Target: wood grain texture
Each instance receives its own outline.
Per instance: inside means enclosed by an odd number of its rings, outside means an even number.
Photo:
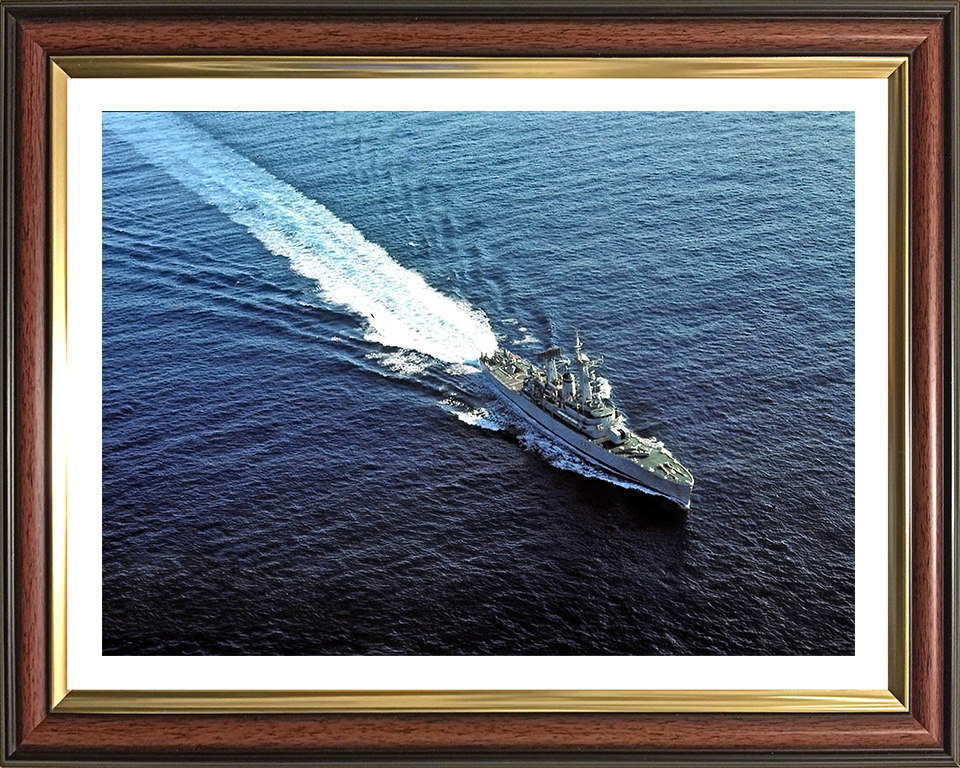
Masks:
[[[892,51],[911,52],[929,36],[937,23],[927,19],[860,22],[852,30],[850,23],[835,19],[816,19],[788,25],[784,21],[744,19],[652,19],[639,23],[621,19],[563,19],[527,20],[511,23],[472,19],[424,18],[402,20],[337,18],[309,23],[302,20],[214,19],[183,20],[160,18],[146,22],[136,19],[80,19],[67,23],[55,20],[24,20],[25,34],[52,55],[141,54],[172,54],[375,55],[483,55],[518,56],[554,55],[583,56],[749,55],[761,52],[782,54],[839,54],[882,55]]]
[[[71,6],[57,15],[26,11],[17,22],[17,82],[3,86],[14,88],[18,104],[14,138],[17,156],[15,288],[17,506],[16,511],[16,758],[41,764],[62,759],[242,758],[257,762],[284,757],[442,756],[558,755],[554,762],[592,755],[635,759],[667,751],[698,755],[741,754],[745,763],[779,751],[839,762],[835,754],[870,753],[872,762],[957,764],[945,751],[944,651],[944,431],[944,295],[950,233],[944,209],[948,145],[947,57],[957,51],[947,47],[946,16],[912,14],[837,18],[714,18],[576,17],[521,19],[422,17],[365,18],[314,13],[293,18],[136,16],[123,10],[92,16]],[[913,605],[912,710],[909,715],[370,715],[102,716],[47,713],[45,527],[49,490],[45,479],[48,292],[46,273],[46,60],[49,55],[119,54],[508,55],[740,55],[843,54],[911,56],[912,228],[911,240],[912,402]]]
[[[227,716],[53,716],[31,734],[23,753],[43,755],[54,748],[95,749],[119,754],[160,752],[186,746],[199,752],[225,754],[255,750],[353,752],[371,748],[393,752],[479,749],[500,751],[636,751],[673,749],[688,750],[810,750],[813,738],[819,750],[934,748],[937,744],[911,716],[863,715],[840,718],[834,716],[602,715],[425,715]]]
[[[911,113],[912,233],[911,237],[913,394],[912,503],[914,511],[912,569],[913,586],[911,691],[913,716],[940,742],[943,737],[943,538],[944,468],[943,443],[944,417],[942,353],[944,339],[943,300],[945,269],[946,223],[943,194],[945,177],[944,82],[946,63],[942,29],[937,28],[912,56]]]
[[[15,319],[14,324],[15,475],[16,555],[15,567],[17,628],[16,649],[18,684],[18,730],[21,740],[47,715],[46,688],[46,512],[48,507],[47,464],[47,356],[46,159],[45,132],[36,129],[46,124],[46,63],[43,48],[19,38],[17,49],[17,66],[23,85],[18,94],[16,124],[19,139],[16,163],[17,188],[14,266]]]

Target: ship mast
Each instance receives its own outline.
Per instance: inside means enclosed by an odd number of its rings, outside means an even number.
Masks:
[[[575,359],[580,369],[580,378],[581,382],[580,391],[580,395],[581,405],[584,410],[589,407],[593,399],[593,393],[591,385],[590,366],[591,361],[583,352],[583,348],[579,333],[579,329],[575,333]]]

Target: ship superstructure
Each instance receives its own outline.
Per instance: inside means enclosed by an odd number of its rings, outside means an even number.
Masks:
[[[694,477],[657,438],[639,436],[628,427],[624,415],[611,400],[608,382],[596,375],[596,369],[603,361],[602,357],[593,359],[585,355],[578,331],[572,359],[565,358],[560,347],[552,347],[538,355],[539,366],[501,347],[492,355],[481,357],[484,370],[498,386],[498,390],[529,419],[558,439],[579,458],[689,509]]]

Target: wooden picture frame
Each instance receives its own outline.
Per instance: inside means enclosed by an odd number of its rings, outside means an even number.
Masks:
[[[958,765],[957,586],[957,52],[958,2],[810,2],[713,4],[623,3],[564,4],[348,3],[140,3],[2,1],[3,85],[4,496],[3,741],[0,762],[11,765],[172,763],[255,764],[753,764]],[[693,709],[665,698],[652,712],[610,706],[468,710],[385,706],[386,712],[271,707],[255,696],[243,707],[191,706],[187,697],[155,700],[149,706],[68,706],[58,693],[56,589],[62,589],[50,544],[57,488],[52,451],[52,375],[57,364],[54,248],[62,222],[56,209],[55,134],[50,129],[56,104],[57,59],[81,56],[91,63],[104,56],[147,57],[536,57],[905,57],[909,68],[907,226],[906,353],[906,397],[903,488],[910,527],[905,542],[909,591],[905,604],[909,641],[891,651],[891,678],[902,672],[909,685],[900,697],[908,706],[805,711],[740,707]]]

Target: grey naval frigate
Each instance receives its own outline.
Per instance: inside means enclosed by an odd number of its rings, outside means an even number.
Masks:
[[[526,417],[558,440],[572,453],[584,461],[689,509],[694,479],[690,471],[683,466],[658,439],[636,435],[627,425],[625,416],[610,399],[609,384],[596,375],[596,366],[603,362],[602,358],[591,359],[584,354],[578,331],[573,360],[565,359],[561,347],[553,347],[537,355],[542,368],[503,348],[480,359],[485,374],[495,382],[496,389]]]

